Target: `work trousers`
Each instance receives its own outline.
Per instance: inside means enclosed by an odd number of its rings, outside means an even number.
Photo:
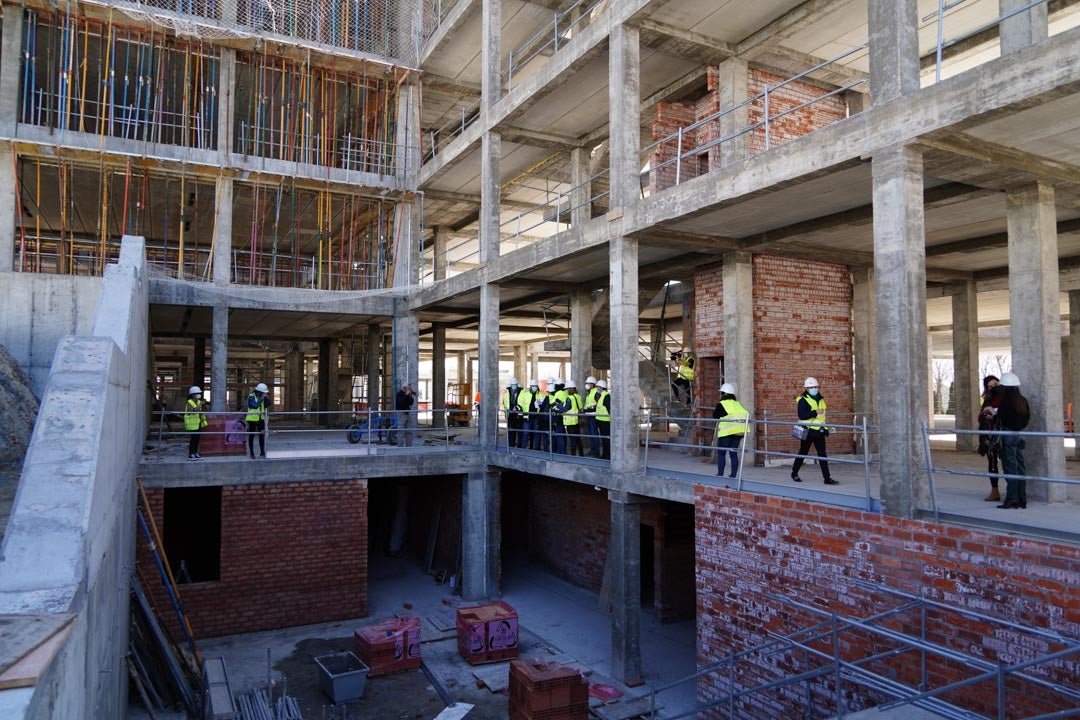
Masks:
[[[827,461],[824,459],[827,457],[825,436],[819,430],[809,429],[807,437],[800,442],[800,446],[798,452],[799,457],[795,459],[792,469],[792,477],[797,476],[804,462],[806,456],[811,445],[814,447],[819,460],[819,464],[824,480],[830,480],[831,476]]]

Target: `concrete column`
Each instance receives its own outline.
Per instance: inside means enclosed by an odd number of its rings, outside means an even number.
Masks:
[[[1074,432],[1080,425],[1080,290],[1070,290],[1068,294],[1069,303],[1068,370],[1067,374],[1070,383],[1073,408]],[[1080,443],[1076,443],[1073,454],[1074,458],[1080,458]]]
[[[748,61],[740,58],[731,58],[718,65],[718,101],[720,110],[731,108],[749,98],[749,76]],[[722,167],[749,157],[749,133],[744,133],[718,146],[719,162],[710,161],[710,169]],[[719,121],[720,137],[730,137],[744,130],[749,124],[749,105],[744,105],[721,117]]]
[[[416,185],[421,163],[420,138],[419,93],[417,85],[412,82],[401,85],[398,95],[397,112],[396,149],[395,160],[397,177],[407,187]]]
[[[206,373],[206,337],[195,337],[194,342],[193,371],[192,376],[192,384],[201,387],[204,385]]]
[[[616,25],[611,31],[609,43],[610,181],[610,213],[618,213],[640,200],[640,53],[639,32],[636,28],[625,25]]]
[[[640,469],[640,452],[637,422],[637,414],[640,403],[638,340],[638,240],[618,236],[609,243],[610,376],[614,382],[611,412],[611,468],[614,473],[637,473]]]
[[[459,384],[468,382],[467,378],[468,372],[467,368],[468,360],[467,352],[459,352],[457,355],[457,367],[456,380]],[[471,402],[471,398],[467,399]]]
[[[395,211],[393,232],[394,240],[394,270],[393,285],[398,289],[418,284],[419,279],[420,255],[422,240],[422,226],[423,220],[420,214],[419,202],[405,201],[398,204]]]
[[[433,263],[434,281],[442,280],[446,279],[447,267],[447,258],[446,254],[447,246],[447,235],[445,229],[441,226],[436,225],[432,227],[433,237]]]
[[[1060,341],[1058,258],[1055,198],[1054,188],[1046,184],[1035,183],[1008,191],[1007,197],[1010,315],[1013,371],[1020,377],[1022,393],[1028,398],[1031,409],[1030,431],[1061,432],[1063,428]],[[1064,449],[1059,439],[1026,438],[1026,458],[1028,475],[1048,477],[1065,477]],[[1028,493],[1034,500],[1065,501],[1066,486],[1034,482],[1028,484]]]
[[[419,321],[416,315],[408,311],[407,301],[400,300],[395,302],[396,312],[393,323],[393,345],[392,350],[393,382],[392,393],[388,399],[388,403],[403,385],[408,384],[415,389],[419,383]]]
[[[491,128],[488,110],[501,99],[502,93],[501,13],[502,7],[502,0],[482,0],[481,60],[482,110],[484,117],[481,118],[485,128]]]
[[[973,280],[962,283],[960,291],[952,296],[952,325],[955,401],[955,425],[957,429],[978,429],[979,396],[981,391],[978,363],[979,339],[976,286]],[[958,435],[956,447],[960,450],[971,451],[978,446],[978,435]]]
[[[534,353],[531,358],[530,367],[530,373],[529,371],[530,378],[541,380],[539,372],[539,353]]]
[[[1048,3],[1042,3],[1002,21],[999,27],[1000,55],[1004,56],[1043,41],[1048,37]],[[1030,4],[1030,0],[999,0],[999,7],[1001,16]]]
[[[641,599],[640,594],[641,577],[640,558],[640,507],[626,492],[611,490],[609,494],[611,510],[611,535],[609,545],[612,560],[609,564],[613,571],[611,600],[612,614],[611,628],[612,666],[615,677],[622,683],[641,679],[640,614]]]
[[[873,183],[874,275],[876,295],[877,356],[890,359],[878,367],[877,392],[880,435],[880,468],[882,509],[886,514],[911,518],[918,507],[928,507],[929,491],[925,471],[922,426],[929,414],[928,397],[925,256],[923,197],[923,165],[921,152],[909,147],[899,147],[882,151],[874,156],[872,165]]]
[[[382,351],[382,330],[380,324],[372,323],[367,326],[367,346],[366,350],[367,362],[366,372],[367,380],[367,399],[369,410],[375,410],[380,409],[381,380],[380,373],[380,362]]]
[[[211,412],[225,412],[229,409],[227,392],[228,338],[229,310],[227,306],[218,304],[213,307],[212,316],[211,362]]]
[[[877,425],[875,393],[877,374],[876,339],[876,321],[874,272],[872,267],[857,267],[852,270],[853,280],[853,343],[855,386],[855,412],[861,417],[866,415],[868,426]],[[876,434],[871,434],[868,439],[871,444],[870,451],[873,453],[878,451]]]
[[[14,258],[15,252],[16,224],[16,188],[17,180],[14,164],[11,160],[12,155],[5,152],[0,163],[0,272],[9,272],[17,268]],[[6,9],[17,7],[21,11],[21,6],[7,5]]]
[[[231,251],[234,183],[232,177],[219,177],[216,182],[215,221],[213,240],[212,274],[214,285],[227,285],[231,283],[232,273],[232,255]]]
[[[284,406],[285,412],[303,412],[304,383],[303,360],[303,353],[298,349],[294,348],[285,355],[285,388]]]
[[[321,338],[318,344],[318,356],[317,385],[318,402],[317,410],[323,413],[331,409],[330,397],[332,385],[331,380],[331,373],[336,372],[336,368],[332,367],[331,356],[331,346],[332,340],[328,338]],[[318,426],[329,426],[329,416],[321,414],[318,417]]]
[[[918,42],[918,15],[917,0],[868,0],[870,67],[870,85],[873,104],[880,105],[915,92],[920,88],[920,60]]]
[[[0,136],[12,138],[16,135],[16,127],[18,120],[20,74],[23,68],[22,57],[23,16],[24,10],[21,5],[7,4],[2,8],[3,30],[0,39],[0,95],[5,100],[0,103]]]
[[[479,380],[478,387],[481,394],[479,413],[479,436],[481,447],[486,450],[494,450],[497,444],[500,389],[499,384],[499,329],[500,295],[498,286],[486,283],[481,286],[479,336]]]
[[[570,218],[571,225],[575,228],[579,228],[583,223],[591,219],[591,202],[592,192],[589,172],[590,168],[590,159],[589,148],[574,148],[571,152],[572,180],[572,187],[570,195],[570,203],[571,207]]]
[[[849,90],[843,94],[849,116],[855,115],[864,111],[870,107],[870,96],[868,93]]]
[[[585,291],[577,291],[571,295],[571,326],[570,330],[571,350],[571,368],[577,382],[584,388],[583,382],[586,377],[592,374],[593,363],[592,358],[592,306],[590,294]]]
[[[528,354],[529,346],[526,344],[520,344],[514,347],[514,376],[517,377],[520,383],[523,387],[527,387],[528,378]]]
[[[753,275],[752,254],[744,252],[728,252],[723,255],[722,278],[724,332],[724,381],[734,383],[739,401],[756,416],[755,385],[753,309]],[[750,424],[747,447],[753,448],[753,435],[754,425]]]
[[[483,135],[481,145],[481,195],[479,251],[481,265],[499,258],[500,250],[500,203],[501,191],[500,184],[501,138],[497,132],[488,132]]]
[[[446,426],[446,415],[443,411],[446,405],[446,329],[443,325],[434,325],[432,332],[432,373],[431,406],[433,410],[431,426],[441,428]]]
[[[500,475],[491,471],[470,472],[463,481],[462,523],[462,545],[463,549],[461,586],[463,599],[469,601],[482,601],[496,598],[499,594],[501,558],[500,497]]]
[[[220,53],[217,100],[218,106],[217,129],[216,135],[217,147],[222,167],[227,167],[231,165],[230,158],[233,147],[233,134],[232,121],[236,118],[234,89],[236,82],[236,50],[229,48],[221,48]],[[231,11],[235,14],[235,4],[226,3],[223,5],[231,5]],[[231,195],[229,205],[231,209]]]

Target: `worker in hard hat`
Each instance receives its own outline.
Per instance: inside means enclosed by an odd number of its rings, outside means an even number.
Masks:
[[[255,437],[258,437],[260,452],[258,457],[265,458],[265,439],[266,421],[271,402],[266,384],[260,382],[249,395],[246,402],[247,412],[245,420],[247,426],[249,455],[251,459],[256,459],[254,448]]]
[[[554,389],[554,378],[550,378],[544,387],[537,386],[529,406],[530,425],[533,433],[532,449],[547,452],[550,446],[550,436],[551,396],[548,389]]]
[[[549,387],[553,388],[550,399],[551,451],[558,454],[564,454],[566,450],[566,437],[562,414],[566,399],[568,395],[562,378],[551,378],[549,382]]]
[[[739,473],[739,448],[743,440],[749,412],[737,399],[735,386],[731,383],[723,383],[720,388],[721,398],[714,409],[713,418],[717,420],[716,443],[718,449],[717,458],[717,476],[724,476],[727,458],[730,454],[731,465],[729,478],[737,478]]]
[[[596,386],[597,380],[594,376],[587,376],[585,383],[585,391],[583,405],[586,420],[585,425],[587,429],[588,440],[590,448],[588,455],[598,459],[601,455],[601,445],[596,417],[597,399],[600,393]]]
[[[804,382],[804,390],[796,399],[798,421],[797,425],[803,427],[805,431],[801,439],[797,457],[794,462],[790,478],[795,482],[802,482],[799,473],[810,446],[813,445],[818,456],[818,462],[826,485],[838,485],[838,481],[832,479],[827,461],[826,444],[829,428],[826,423],[826,402],[820,391],[818,380],[813,377],[807,377]]]
[[[598,429],[601,440],[601,458],[606,459],[610,459],[610,427],[611,423],[610,406],[610,394],[607,383],[603,380],[598,380],[596,386],[599,393],[597,399],[596,417]]]
[[[509,447],[516,448],[521,448],[523,420],[518,404],[521,387],[517,377],[512,377],[502,395],[502,403],[503,411],[507,421]]]
[[[581,414],[583,406],[583,397],[577,393],[577,387],[575,381],[571,380],[566,382],[565,387],[566,396],[562,403],[562,420],[567,440],[566,453],[575,456],[584,456],[584,449],[580,433],[581,427]]]
[[[689,402],[691,398],[691,386],[696,376],[696,358],[689,347],[684,347],[672,357],[677,362],[676,371],[676,378],[673,383],[678,400],[682,400],[685,394],[685,402]]]
[[[535,449],[535,418],[530,412],[535,397],[539,390],[538,381],[530,378],[528,386],[519,392],[517,405],[522,421],[523,431],[520,446],[524,449]]]
[[[185,406],[184,421],[185,431],[189,433],[189,451],[188,460],[201,460],[202,458],[199,452],[201,433],[208,424],[204,411],[204,405],[202,397],[202,389],[197,386],[190,386]]]
[[[1001,462],[1002,472],[1007,476],[1026,476],[1026,465],[1024,455],[1025,441],[1023,436],[1014,433],[1024,430],[1030,421],[1030,407],[1028,401],[1020,392],[1020,380],[1016,374],[1010,372],[1002,374],[1000,383],[1002,387],[1001,398],[997,413],[997,418],[1002,430],[1001,443]],[[1019,477],[1006,477],[1006,494],[1002,503],[996,507],[1003,509],[1019,509],[1026,508],[1026,480]]]

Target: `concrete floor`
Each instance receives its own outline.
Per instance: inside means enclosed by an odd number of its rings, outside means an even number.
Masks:
[[[504,600],[517,610],[521,627],[521,656],[538,657],[554,654],[573,660],[588,672],[590,682],[613,685],[626,694],[623,699],[648,693],[648,688],[690,675],[695,671],[695,623],[691,621],[661,625],[648,609],[642,612],[641,631],[645,686],[630,689],[610,678],[610,616],[597,610],[597,596],[560,580],[541,569],[519,561],[504,562]],[[290,696],[308,693],[315,677],[313,662],[308,673],[284,661],[302,651],[316,651],[334,644],[349,647],[353,629],[399,613],[427,616],[452,611],[447,605],[467,604],[422,573],[413,559],[377,557],[370,559],[369,617],[355,620],[211,639],[199,643],[204,656],[224,656],[235,693],[266,686],[268,650],[275,684],[279,682],[283,668],[290,667],[287,683]],[[473,671],[496,672],[508,662],[472,667],[459,656],[454,636],[423,641],[424,661],[455,697],[476,707],[466,717],[475,720],[506,717],[507,697],[477,686]],[[410,702],[418,707],[408,717],[435,717],[443,706],[418,670],[403,674],[369,679],[364,698],[347,705],[349,717],[400,717],[386,707],[405,712]],[[667,713],[693,708],[694,685],[689,683],[662,695],[661,701]],[[397,688],[397,703],[374,705],[376,695],[382,695],[384,704],[394,693],[379,693],[394,683],[414,682]],[[340,717],[340,709],[329,708],[329,699],[319,696],[326,707],[304,717]]]

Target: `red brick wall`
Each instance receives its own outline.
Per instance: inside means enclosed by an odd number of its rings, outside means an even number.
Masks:
[[[777,594],[843,614],[863,617],[895,608],[905,601],[889,593],[857,586],[853,581],[862,580],[997,618],[1074,638],[1080,635],[1080,548],[965,528],[900,519],[794,500],[697,486],[696,497],[698,664],[705,665],[768,640],[766,633],[789,634],[821,619],[768,597]],[[994,664],[1018,662],[1061,649],[1058,644],[1001,626],[931,609],[927,617],[928,640]],[[748,718],[796,717],[806,708],[806,686],[800,685],[738,703],[737,716]],[[778,673],[797,673],[809,668],[799,652],[779,652],[772,655],[752,654],[750,662],[740,664],[736,676],[748,686],[776,679]],[[1061,708],[1058,697],[1017,679],[1008,688],[1009,717],[1042,713]],[[993,684],[984,682],[944,698],[989,716],[996,716]],[[873,664],[870,669],[911,683],[919,680],[918,653],[911,653]],[[851,661],[893,647],[858,633],[844,633],[841,646],[843,655]],[[928,666],[931,689],[977,673],[954,664],[931,660]],[[1030,672],[1051,682],[1075,685],[1075,658],[1072,665],[1040,666]],[[814,683],[813,696],[821,717],[834,709],[831,675]],[[699,700],[711,699],[727,693],[724,679],[710,675],[698,686]],[[887,624],[890,629],[919,634],[918,613],[910,611]],[[848,710],[873,704],[864,691],[844,684]],[[829,641],[818,645],[829,652]]]
[[[593,490],[591,486],[545,479],[538,476],[531,476],[528,481],[530,486],[529,498],[530,518],[529,547],[530,555],[558,576],[577,586],[593,591],[600,591],[610,536],[610,504],[606,493]]]
[[[766,410],[772,419],[790,422],[795,419],[795,400],[807,375],[818,378],[828,405],[828,416],[833,423],[850,424],[853,410],[853,391],[851,306],[852,296],[850,274],[846,266],[757,253],[753,258],[753,291],[755,382],[755,412],[759,419]],[[722,263],[702,267],[694,275],[695,325],[695,349],[700,357],[723,356],[724,349]],[[770,431],[770,450],[792,452],[796,447],[795,441],[787,438],[786,428],[778,426]],[[698,402],[707,405],[718,400],[715,378],[704,378],[698,385]],[[845,453],[853,451],[852,436],[843,430],[830,436],[830,452]],[[759,449],[763,442],[759,432]]]
[[[181,596],[196,638],[267,630],[357,617],[367,615],[368,543],[367,480],[228,486],[222,487],[221,512],[221,580],[180,586]],[[166,592],[141,533],[137,549],[137,565],[153,601],[176,637],[180,637]],[[147,490],[157,525],[162,533],[164,490]]]
[[[654,141],[659,141],[694,123],[696,119],[696,108],[694,104],[686,103],[659,103],[657,107],[657,115],[652,127],[652,137]],[[650,190],[654,192],[675,185],[677,178],[680,183],[700,175],[700,161],[696,156],[677,162],[672,162],[650,172]],[[679,154],[679,139],[675,137],[657,146],[651,160],[652,168],[669,161],[674,161]],[[700,144],[695,133],[692,131],[683,135],[681,152],[685,153]]]
[[[807,83],[793,82],[773,91],[772,86],[783,82],[785,78],[751,67],[749,76],[748,87],[750,98],[764,91],[765,82],[770,85],[769,100],[769,116],[774,119],[769,122],[769,146],[774,147],[822,128],[847,117],[846,103],[842,94],[823,99],[777,119],[778,114],[827,94],[827,90]],[[750,154],[756,154],[765,150],[766,129],[762,127],[750,132]],[[751,125],[763,121],[765,107],[764,98],[759,98],[749,107],[749,120]]]

